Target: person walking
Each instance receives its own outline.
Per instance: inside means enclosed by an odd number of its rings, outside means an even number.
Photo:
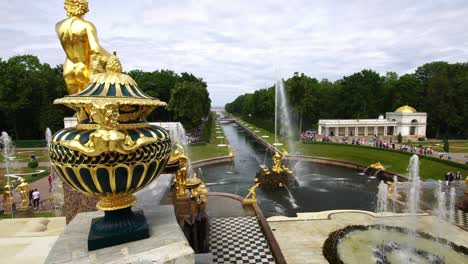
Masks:
[[[34,210],[38,210],[39,208],[40,193],[39,192],[36,188],[33,193],[32,192],[33,200]]]
[[[33,195],[32,195],[34,191],[35,190],[30,189],[29,192],[29,206],[32,206],[33,204]]]
[[[49,188],[49,192],[53,191],[52,190],[53,184],[53,176],[51,172],[48,177]]]
[[[450,171],[446,173],[445,176],[445,185],[448,186],[451,176],[451,172]]]
[[[460,171],[457,171],[457,173],[455,175],[456,184],[458,187],[459,183],[459,182],[462,178],[462,173],[461,175]]]

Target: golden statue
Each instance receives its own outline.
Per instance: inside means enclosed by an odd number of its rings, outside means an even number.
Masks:
[[[386,170],[384,166],[379,162],[375,163],[374,163],[369,166],[374,169],[379,170],[385,171]]]
[[[30,200],[29,193],[29,185],[22,177],[21,179],[21,184],[18,185],[15,190],[19,192],[20,192],[21,197],[22,201],[20,207],[20,208],[25,209],[27,209],[29,206],[29,198]]]
[[[245,197],[243,201],[244,204],[253,204],[257,202],[256,199],[256,189],[259,187],[260,183],[261,182],[257,182],[256,184],[252,186],[249,190],[249,192]]]
[[[63,66],[63,74],[66,85],[69,94],[73,94],[83,91],[90,81],[90,77],[97,73],[104,72],[107,61],[110,55],[106,50],[101,47],[99,43],[95,26],[82,18],[88,11],[88,0],[65,0],[64,5],[68,18],[61,21],[56,24],[56,32],[67,57]]]
[[[273,157],[273,164],[274,162],[272,170],[277,173],[280,173],[282,171],[281,164],[281,155],[277,152],[275,152],[275,155]]]
[[[468,195],[468,177],[467,175],[465,182],[466,186],[465,193],[467,193]]]
[[[234,148],[230,148],[229,157],[234,157],[236,152]]]
[[[176,173],[176,187],[177,197],[185,197],[187,174],[188,167],[187,162],[188,158],[185,156],[181,156],[179,160],[179,169]]]
[[[7,183],[4,187],[3,192],[3,206],[4,208],[13,204],[14,202],[13,198],[11,194],[11,186],[8,184]]]
[[[394,186],[394,182],[390,181],[386,183],[388,185],[388,189],[387,198],[389,199],[393,199],[393,198],[397,199],[401,199],[402,198],[401,194],[397,193],[397,197],[393,197],[394,193],[393,195]],[[397,185],[401,185],[403,183],[396,181]]]

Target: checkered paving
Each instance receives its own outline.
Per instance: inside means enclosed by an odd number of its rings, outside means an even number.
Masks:
[[[274,264],[275,262],[266,240],[261,230],[260,226],[256,217],[230,217],[226,218],[216,218],[211,220],[210,229],[210,250],[213,255],[213,263],[234,263],[238,264],[249,263]]]
[[[467,228],[468,228],[468,213],[465,213],[461,210],[457,210],[455,214],[455,224],[462,227]]]

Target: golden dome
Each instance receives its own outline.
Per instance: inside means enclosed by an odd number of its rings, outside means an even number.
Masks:
[[[405,106],[402,106],[395,110],[395,112],[400,113],[414,113],[418,112],[412,107],[408,105],[403,105]]]

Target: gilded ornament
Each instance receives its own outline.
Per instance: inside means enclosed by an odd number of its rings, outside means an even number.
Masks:
[[[67,89],[69,94],[74,94],[82,91],[89,83],[91,78],[94,74],[104,72],[106,64],[110,55],[99,43],[95,26],[90,22],[83,19],[83,17],[88,11],[88,0],[65,0],[64,5],[68,18],[63,20],[56,24],[56,31],[61,44],[66,54],[66,59],[63,65],[63,74]]]

